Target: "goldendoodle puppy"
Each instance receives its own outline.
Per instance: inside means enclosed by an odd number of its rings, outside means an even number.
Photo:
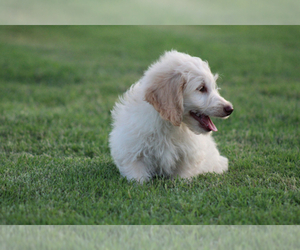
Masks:
[[[112,112],[113,120],[113,129],[109,138],[111,153],[115,163],[123,176],[141,182],[146,181],[156,175],[161,176],[189,178],[199,174],[209,172],[222,173],[228,169],[228,159],[220,155],[210,132],[218,130],[211,120],[210,116],[226,118],[233,112],[233,105],[220,96],[216,83],[217,75],[212,74],[207,62],[203,61],[199,58],[175,51],[165,52],[157,62],[150,66],[142,78],[129,89],[115,106]]]

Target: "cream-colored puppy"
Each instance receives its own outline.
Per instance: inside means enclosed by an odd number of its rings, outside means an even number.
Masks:
[[[140,182],[146,181],[156,175],[160,176],[189,178],[199,174],[209,172],[222,173],[228,169],[228,160],[219,154],[210,132],[218,130],[211,120],[210,116],[227,118],[233,111],[232,105],[219,95],[216,83],[217,76],[212,74],[207,62],[203,61],[199,58],[175,51],[165,52],[157,62],[150,66],[141,79],[129,89],[115,106],[112,112],[113,120],[113,128],[109,140],[112,156],[121,174],[130,180],[134,179]]]

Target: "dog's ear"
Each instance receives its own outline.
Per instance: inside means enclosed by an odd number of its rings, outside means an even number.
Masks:
[[[152,82],[150,87],[146,91],[145,96],[145,100],[153,106],[160,114],[163,119],[168,120],[175,126],[180,126],[182,120],[183,108],[183,90],[185,86],[185,81],[180,73],[171,73],[167,75],[156,75]]]

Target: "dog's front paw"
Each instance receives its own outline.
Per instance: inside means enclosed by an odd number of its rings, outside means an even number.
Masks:
[[[222,173],[227,171],[228,169],[228,159],[226,157],[220,156],[219,161],[219,163],[216,167],[215,165],[214,172],[217,173]]]

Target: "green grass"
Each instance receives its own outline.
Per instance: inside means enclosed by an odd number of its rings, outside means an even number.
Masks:
[[[300,245],[299,240],[299,226],[225,226],[204,225],[196,226],[171,226],[160,226],[154,225],[140,226],[125,225],[117,226],[113,225],[109,226],[78,226],[74,225],[52,226],[23,226],[16,225],[12,226],[0,226],[0,241],[1,249],[41,250],[42,249],[53,250],[62,249],[114,249],[118,250],[147,249],[147,250],[166,249],[171,250],[176,249],[197,249],[210,250],[215,249],[222,250],[226,250],[230,249],[235,250],[253,250],[251,249],[266,250],[299,249]]]
[[[96,26],[1,26],[0,34],[0,224],[300,224],[300,158],[299,154],[300,138],[300,69],[300,26],[293,26]],[[229,172],[223,175],[209,174],[199,176],[190,182],[157,178],[143,185],[127,181],[121,177],[112,160],[108,145],[108,135],[111,129],[110,111],[119,95],[142,76],[144,70],[165,51],[173,48],[209,61],[212,72],[217,72],[222,76],[218,81],[223,96],[234,104],[235,111],[228,120],[214,120],[219,131],[213,135],[223,156],[228,157],[230,163]]]

